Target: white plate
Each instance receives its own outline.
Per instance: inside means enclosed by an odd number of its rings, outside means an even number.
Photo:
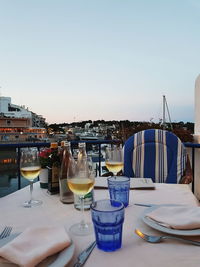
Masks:
[[[161,225],[155,221],[147,217],[146,218],[146,213],[147,214],[161,206],[159,205],[160,206],[155,206],[145,209],[145,211],[143,215],[142,214],[142,219],[144,223],[145,223],[152,228],[162,232],[174,235],[187,236],[199,236],[200,234],[200,229],[188,230],[180,230],[168,228]]]
[[[73,256],[75,249],[75,247],[73,243],[71,243],[71,245],[63,250],[59,253],[50,256],[37,265],[37,267],[47,267],[45,266],[52,267],[64,267],[69,263]],[[6,238],[0,239],[0,247],[1,247],[9,242],[19,235],[19,233],[17,234],[13,234]],[[10,263],[5,263],[5,261],[3,260],[1,261],[0,259],[0,266],[3,267],[13,267],[17,265]]]

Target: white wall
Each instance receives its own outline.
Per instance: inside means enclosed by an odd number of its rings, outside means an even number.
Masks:
[[[196,143],[200,143],[200,75],[199,75],[196,80],[195,83],[195,95],[194,93],[195,99],[195,121],[194,138],[194,142]],[[195,183],[194,184],[195,192],[194,192],[197,198],[200,199],[200,148],[196,148],[195,151],[195,175],[194,179]]]
[[[11,103],[11,98],[9,97],[0,97],[0,113],[3,113],[8,112],[8,104]]]
[[[26,109],[16,105],[11,104],[11,97],[0,97],[0,113],[4,113],[5,116],[19,118],[23,117],[24,118],[32,118],[32,113]],[[10,104],[10,105],[19,109],[21,110],[19,111],[8,111],[8,104]]]

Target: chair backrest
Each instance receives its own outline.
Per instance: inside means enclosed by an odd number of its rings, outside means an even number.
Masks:
[[[171,132],[163,130],[157,129],[149,129],[137,133],[132,136],[125,142],[124,149],[124,175],[130,177],[141,177],[152,178],[153,182],[164,183],[179,183],[185,169],[186,165],[186,149],[179,138]]]

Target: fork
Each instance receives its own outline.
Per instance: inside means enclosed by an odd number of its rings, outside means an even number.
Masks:
[[[197,245],[195,246],[200,246],[200,242],[186,239],[174,236],[166,235],[168,236],[153,236],[142,233],[139,229],[135,229],[135,233],[144,240],[151,243],[159,243],[166,239],[172,239],[184,242],[190,244]]]
[[[0,235],[0,239],[2,239],[9,236],[12,230],[12,227],[8,226],[6,226],[3,230]]]

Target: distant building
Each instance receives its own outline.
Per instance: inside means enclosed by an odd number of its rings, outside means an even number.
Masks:
[[[37,114],[33,112],[28,110],[29,109],[24,107],[26,106],[19,106],[11,103],[11,97],[0,97],[0,117],[19,118],[29,118],[31,122],[31,126],[34,127],[45,127],[46,125],[45,118],[42,117],[42,115],[37,115]]]
[[[11,104],[11,97],[0,97],[0,112],[1,116],[5,117],[18,118],[30,118],[31,120],[32,116],[31,112],[24,108],[26,107],[21,107],[17,105]]]
[[[23,106],[15,105],[11,103],[11,97],[0,97],[0,141],[33,141],[42,140],[46,139],[46,131],[45,127],[46,125],[45,120],[42,116],[30,111]]]

